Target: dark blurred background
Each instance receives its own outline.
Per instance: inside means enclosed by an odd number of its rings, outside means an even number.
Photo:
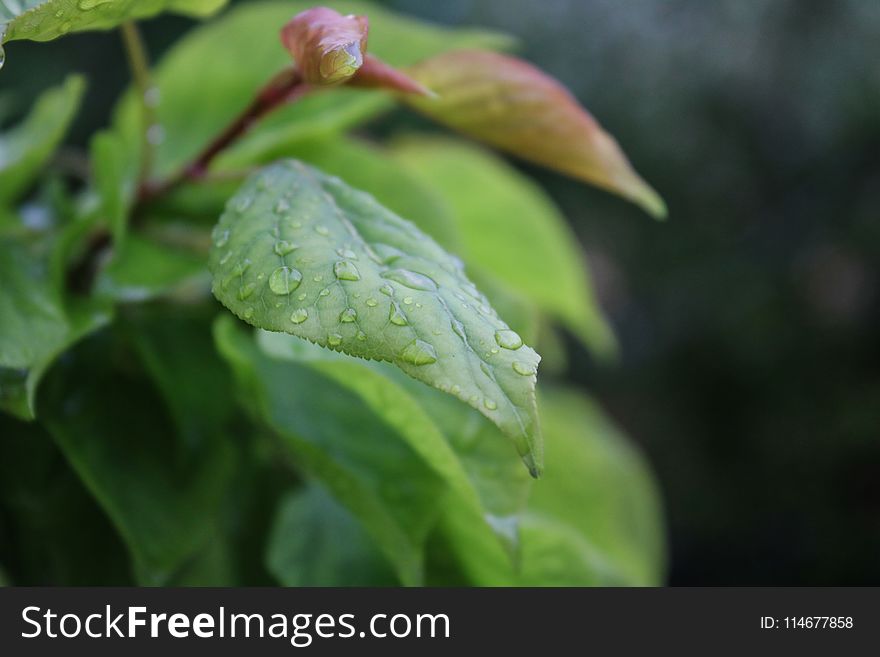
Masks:
[[[597,364],[572,340],[569,378],[589,388],[650,457],[665,497],[671,545],[670,584],[689,584],[880,584],[880,173],[880,2],[869,0],[636,0],[628,3],[615,0],[388,0],[383,4],[436,22],[490,26],[520,36],[523,55],[566,83],[622,145],[639,171],[660,191],[670,206],[670,221],[658,225],[623,201],[539,169],[522,166],[546,187],[570,219],[588,253],[601,298],[622,342],[622,359],[614,366]],[[74,35],[50,44],[13,43],[0,82],[0,98],[23,109],[43,86],[60,81],[69,70],[84,70],[92,80],[86,106],[75,127],[74,142],[84,143],[91,131],[106,124],[108,109],[128,78],[117,34]],[[165,17],[144,25],[154,58],[192,24],[188,20]]]

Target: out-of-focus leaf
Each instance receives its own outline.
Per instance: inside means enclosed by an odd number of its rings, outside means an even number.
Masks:
[[[395,577],[382,554],[376,549],[369,536],[347,510],[315,483],[301,490],[290,493],[282,499],[270,540],[266,558],[269,569],[283,586],[387,586],[396,584]]]
[[[664,543],[661,514],[656,489],[639,455],[588,399],[573,391],[552,389],[540,398],[548,447],[545,478],[533,484],[526,512],[521,516],[519,561],[514,568],[500,556],[498,545],[485,537],[479,522],[467,508],[447,504],[438,531],[438,539],[468,583],[485,586],[514,585],[526,586],[655,585],[661,583],[664,559]]]
[[[168,586],[180,587],[229,586],[241,585],[236,576],[229,549],[223,537],[219,536],[214,540],[210,541],[206,547],[187,562],[175,575],[169,582]]]
[[[449,396],[418,383],[387,364],[352,359],[285,334],[260,331],[256,339],[264,353],[274,357],[308,365],[357,395],[377,416],[394,428],[398,433],[449,486],[463,503],[484,518],[488,529],[496,530],[502,541],[511,546],[515,544],[515,532],[503,531],[501,519],[510,519],[522,509],[530,481],[513,452],[508,449],[497,428],[476,412]]]
[[[113,28],[126,21],[147,18],[164,11],[170,11],[192,16],[207,16],[226,4],[226,0],[15,0],[11,2],[0,3],[0,42],[24,39],[39,41],[48,41],[72,32]]]
[[[583,395],[571,390],[550,389],[540,399],[548,441],[546,481],[534,487],[529,508],[542,523],[562,523],[578,534],[599,554],[621,583],[633,585],[659,585],[663,576],[665,544],[661,507],[656,486],[641,456],[629,442],[603,415],[597,405]],[[585,551],[584,558],[589,561],[596,561]]]
[[[34,399],[37,386],[43,374],[58,355],[85,335],[106,324],[110,318],[110,311],[104,305],[87,300],[65,301],[58,281],[53,274],[53,258],[58,248],[52,239],[44,238],[0,237],[0,372],[0,408],[23,419],[33,419],[35,415]]]
[[[2,553],[7,572],[14,584],[21,586],[80,586],[131,585],[130,566],[127,552],[114,527],[69,466],[47,432],[36,423],[24,423],[0,414],[0,529]]]
[[[185,306],[164,304],[134,307],[125,316],[125,330],[162,397],[176,423],[179,435],[190,449],[202,444],[204,449],[226,449],[235,405],[234,383],[225,363],[216,352],[213,343],[212,325],[216,310],[212,304]]]
[[[181,438],[162,401],[141,369],[131,366],[131,355],[104,334],[84,342],[52,370],[40,399],[43,420],[65,456],[121,534],[131,554],[138,581],[142,584],[161,584],[168,581],[176,572],[204,549],[217,533],[217,521],[232,466],[230,453],[221,436],[209,435],[209,440],[194,443]],[[181,385],[187,385],[188,374],[178,360],[170,363],[184,369],[177,374]]]
[[[187,251],[154,242],[132,234],[115,254],[112,262],[102,271],[97,280],[95,289],[96,293],[120,301],[142,301],[173,292],[185,285],[207,285],[208,276],[204,258]]]
[[[124,143],[114,132],[102,131],[92,138],[90,151],[94,182],[100,201],[102,219],[110,226],[114,242],[118,246],[122,245],[126,232],[129,207],[134,191],[135,171],[131,171],[125,156]]]
[[[310,0],[256,1],[239,4],[218,20],[191,31],[168,52],[156,68],[154,80],[159,91],[158,119],[165,136],[157,151],[155,169],[157,176],[169,175],[195,156],[207,142],[237,115],[266,81],[290,63],[290,57],[276,37],[279,29],[291,16],[314,5]],[[310,95],[272,113],[218,160],[217,167],[237,168],[275,157],[275,153],[300,139],[335,134],[394,105],[389,94],[339,89]],[[322,2],[343,14],[369,15],[371,24],[370,50],[392,65],[403,66],[454,47],[508,48],[512,40],[496,33],[474,30],[452,30],[409,19],[367,2]],[[117,109],[113,125],[124,137],[129,156],[137,160],[140,147],[141,123],[140,106],[134,92],[128,92]]]
[[[215,325],[215,337],[219,350],[233,368],[244,400],[255,415],[262,419],[279,437],[295,466],[321,482],[331,494],[357,518],[389,561],[403,584],[414,585],[423,582],[423,542],[443,503],[448,489],[443,482],[392,426],[377,416],[360,398],[309,367],[268,357],[257,346],[252,336],[242,330],[230,316],[222,315]]]
[[[313,7],[297,14],[281,28],[281,41],[294,59],[300,73],[308,84],[322,86],[342,83],[356,73],[363,63],[366,52],[369,23],[367,16],[345,15],[326,7]]]
[[[410,138],[399,141],[393,151],[408,170],[420,174],[425,182],[433,184],[451,205],[458,232],[462,238],[462,255],[467,265],[485,274],[494,276],[532,301],[544,311],[561,320],[599,354],[606,355],[615,349],[614,338],[596,302],[589,279],[589,274],[575,236],[554,204],[536,184],[490,153],[460,141],[432,138]]]
[[[495,314],[485,298],[465,276],[461,263],[407,221],[385,209],[374,198],[297,161],[289,160],[266,167],[249,178],[230,202],[215,229],[210,259],[215,295],[233,313],[259,328],[288,333],[357,357],[389,361],[414,378],[462,399],[488,417],[510,436],[534,477],[541,469],[541,446],[534,390],[539,356]]]
[[[406,102],[424,114],[467,135],[524,158],[602,187],[635,202],[654,217],[663,218],[666,214],[665,204],[659,196],[633,169],[617,143],[574,98],[560,83],[527,62],[501,54],[476,50],[459,50],[428,59],[408,69],[409,74],[437,94],[436,99],[410,95],[402,97]]]
[[[287,154],[307,162],[327,173],[337,176],[353,187],[368,192],[391,211],[403,217],[409,218],[422,230],[432,237],[445,248],[455,252],[461,243],[449,203],[435,190],[411,172],[408,167],[391,157],[378,147],[359,140],[345,138],[305,141],[290,149]]]
[[[26,190],[64,136],[78,108],[85,86],[83,78],[70,75],[62,85],[44,92],[35,103],[27,117],[18,125],[0,136],[0,205],[9,203]]]

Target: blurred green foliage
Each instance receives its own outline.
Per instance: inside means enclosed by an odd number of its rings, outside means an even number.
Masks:
[[[135,203],[143,123],[133,92],[122,91],[118,105],[48,160],[79,99],[81,83],[73,77],[64,87],[46,92],[31,114],[49,127],[15,133],[25,173],[13,175],[0,215],[0,269],[6,273],[0,296],[0,482],[0,565],[11,584],[482,584],[486,585],[657,584],[664,580],[665,545],[658,492],[640,454],[581,391],[542,372],[538,401],[548,445],[548,472],[533,483],[500,428],[510,424],[484,400],[481,413],[454,397],[410,379],[407,367],[355,360],[287,335],[254,331],[214,302],[204,270],[213,225],[235,188],[236,170],[280,157],[297,156],[368,190],[452,250],[457,250],[494,307],[523,335],[566,357],[552,326],[559,319],[602,356],[613,342],[595,301],[585,265],[559,213],[541,189],[488,154],[453,143],[416,141],[389,151],[342,134],[393,107],[389,98],[374,92],[326,94],[278,112],[217,164],[225,179],[188,183],[160,203]],[[158,63],[159,173],[168,173],[188,159],[246,103],[251,93],[286,60],[274,39],[281,22],[307,3],[277,1],[240,4],[213,22],[194,27]],[[507,48],[511,40],[496,33],[429,26],[361,2],[339,3],[340,9],[370,14],[376,51],[393,63],[405,63],[460,44]],[[336,181],[341,226],[349,213],[379,234],[391,224],[388,239],[439,266],[453,259],[396,216],[370,225],[366,214],[386,212]],[[484,206],[473,208],[451,174],[430,169],[434,156],[458,158],[483,183]],[[488,240],[469,225],[479,218],[487,231],[518,233],[542,254],[525,260],[517,239]],[[44,118],[43,106],[62,98],[65,109]],[[103,37],[89,34],[62,38],[63,53],[78,39]],[[17,41],[2,76],[16,65]],[[533,375],[503,373],[531,384]],[[37,54],[27,70],[42,71]],[[518,338],[506,349],[525,351]]]

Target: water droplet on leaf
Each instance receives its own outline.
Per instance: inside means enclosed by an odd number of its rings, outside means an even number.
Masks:
[[[389,321],[393,324],[400,326],[405,326],[408,322],[406,316],[402,312],[399,307],[394,301],[390,306]]]
[[[216,248],[221,248],[227,244],[229,240],[230,234],[230,230],[223,230],[217,234],[215,239],[214,244]]]
[[[349,323],[354,322],[357,318],[357,311],[353,308],[347,308],[340,314],[339,321],[342,323]]]
[[[514,371],[519,374],[523,376],[530,376],[536,373],[535,369],[529,365],[526,364],[519,361],[514,361],[512,365]]]
[[[377,306],[377,302],[378,303],[376,299],[372,297],[368,298],[367,298],[365,302],[367,306],[372,307],[373,307]]]
[[[292,323],[296,324],[300,324],[304,322],[308,317],[308,311],[304,308],[299,308],[294,311],[291,315],[290,319]]]
[[[383,278],[392,280],[412,289],[431,291],[438,289],[436,283],[429,277],[422,274],[405,269],[392,269],[381,274]]]
[[[521,337],[515,332],[509,329],[497,330],[495,336],[496,342],[503,348],[511,350],[519,349],[523,344]]]
[[[328,345],[332,347],[336,347],[340,345],[343,339],[341,335],[336,333],[328,335]]]
[[[293,251],[297,246],[288,241],[284,240],[280,240],[274,244],[274,250],[276,254],[282,257]]]
[[[492,411],[497,409],[497,403],[493,400],[489,398],[483,398],[483,404],[486,409]]]
[[[393,288],[389,285],[385,284],[381,286],[379,291],[383,294],[387,295],[388,296],[393,296],[394,292]]]
[[[355,281],[360,280],[360,273],[354,264],[348,261],[337,261],[334,266],[334,272],[337,279],[344,280]]]
[[[268,284],[271,291],[276,294],[281,295],[287,295],[298,287],[302,280],[302,275],[298,270],[290,268],[286,266],[278,267],[270,276]]]
[[[433,363],[437,361],[436,353],[432,345],[419,339],[416,339],[404,348],[400,355],[401,360],[411,364],[419,366]]]
[[[80,0],[78,4],[79,8],[84,11],[88,11],[100,5],[109,3],[114,0]]]
[[[251,282],[244,285],[239,289],[238,297],[240,300],[244,300],[250,297],[254,291],[256,287],[255,283]]]

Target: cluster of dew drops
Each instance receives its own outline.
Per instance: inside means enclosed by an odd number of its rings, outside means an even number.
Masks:
[[[302,271],[285,264],[276,268],[268,277],[266,285],[271,292],[278,296],[290,295],[299,288],[303,280]],[[438,283],[426,275],[406,269],[391,269],[380,273],[382,277],[414,290],[435,291]],[[398,356],[403,361],[416,366],[427,365],[438,361],[434,347],[429,343],[417,338],[403,349]],[[338,281],[358,281],[362,278],[355,262],[359,257],[351,249],[343,247],[335,251],[341,259],[334,263],[333,272]],[[494,331],[495,342],[503,349],[515,351],[524,346],[521,337],[512,329],[504,328]],[[392,298],[389,305],[389,322],[396,326],[408,326],[408,320],[397,300]],[[221,282],[223,288],[244,275],[250,267],[252,261],[245,259],[237,264]],[[286,239],[278,239],[273,246],[274,253],[283,258],[298,247]],[[309,319],[309,311],[305,306],[293,309],[289,319],[294,326],[302,324]],[[524,377],[535,376],[536,370],[532,365],[516,360],[512,364],[513,371]],[[244,302],[256,292],[257,282],[242,284],[236,296]],[[356,308],[348,307],[341,312],[338,321],[343,324],[356,322],[358,315]],[[219,249],[226,246],[230,237],[230,229],[216,231],[213,245]],[[336,349],[342,345],[343,335],[331,332],[327,337],[327,346]],[[286,214],[291,205],[283,197],[275,204],[274,213],[281,215]],[[464,326],[460,321],[452,319],[452,330],[467,344]],[[251,197],[245,196],[238,200],[234,210],[244,212],[250,205]],[[387,297],[394,297],[394,288],[386,282],[378,290]],[[497,410],[497,402],[486,397],[482,402],[487,411]],[[316,233],[326,237],[331,233],[326,226],[318,224],[313,228]],[[242,312],[243,320],[253,319],[254,308],[248,305]],[[226,265],[233,254],[232,249],[223,254],[218,262],[220,266]],[[368,308],[375,308],[380,303],[371,295],[363,302]],[[402,298],[403,305],[411,305],[415,301],[410,295]],[[355,339],[366,342],[368,336],[359,330]],[[331,292],[325,286],[318,295],[326,297]],[[485,363],[480,363],[485,374],[493,379]],[[323,279],[323,275],[317,273],[312,280],[320,283]],[[302,228],[302,222],[294,221],[291,226],[296,229]],[[448,391],[457,394],[459,386],[451,386]],[[307,294],[300,293],[297,300],[304,301]],[[498,349],[492,348],[491,353],[497,353]]]

